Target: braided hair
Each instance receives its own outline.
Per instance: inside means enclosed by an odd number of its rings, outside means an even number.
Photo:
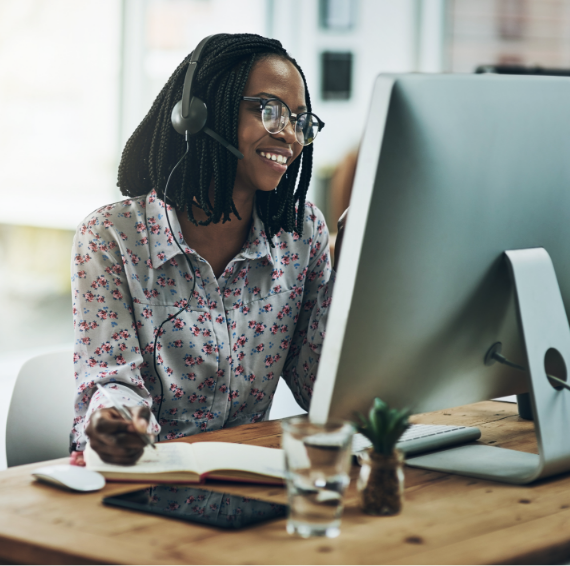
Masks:
[[[219,34],[208,42],[202,53],[194,81],[192,94],[204,100],[208,108],[209,126],[236,148],[238,144],[238,118],[240,101],[250,72],[255,62],[267,57],[276,56],[289,61],[297,68],[305,84],[305,95],[308,112],[312,110],[305,76],[296,61],[288,54],[279,41],[252,34]],[[120,161],[117,185],[125,196],[134,197],[144,195],[154,188],[160,198],[164,199],[164,190],[168,176],[187,148],[184,138],[175,131],[171,122],[171,113],[174,106],[182,97],[184,79],[190,56],[189,54],[171,76],[155,100],[149,112],[127,142]],[[168,199],[177,210],[185,211],[192,223],[204,225],[230,220],[230,213],[239,216],[232,197],[237,167],[237,159],[219,143],[202,133],[189,138],[189,153],[185,160],[174,172],[168,192]],[[305,200],[311,176],[313,146],[309,145],[303,148],[300,158],[292,163],[273,192],[258,191],[256,198],[257,211],[264,224],[267,236],[272,245],[272,237],[281,230],[302,234]],[[193,208],[197,203],[208,219],[199,221],[194,218]],[[210,202],[209,193],[212,177],[214,181],[214,203]]]

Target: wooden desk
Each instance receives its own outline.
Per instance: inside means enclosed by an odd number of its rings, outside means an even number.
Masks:
[[[554,563],[565,561],[570,557],[570,474],[529,487],[519,487],[406,467],[405,508],[397,517],[368,517],[359,512],[354,481],[348,490],[340,535],[337,539],[297,539],[286,534],[284,519],[246,530],[229,533],[173,520],[106,507],[101,504],[101,496],[132,490],[140,485],[108,484],[102,492],[91,494],[71,494],[34,482],[29,474],[36,464],[9,469],[0,474],[0,561],[39,563],[147,563],[328,564],[389,563],[393,564]],[[415,417],[414,421],[423,423],[476,425],[482,429],[482,442],[531,452],[536,450],[532,423],[519,419],[514,405],[496,402],[486,402]],[[279,422],[268,422],[200,435],[191,441],[221,440],[277,447],[281,443]],[[250,486],[234,484],[209,484],[213,489],[258,497],[279,502],[286,502],[285,488]]]

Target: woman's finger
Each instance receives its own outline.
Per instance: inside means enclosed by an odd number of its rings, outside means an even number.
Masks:
[[[145,444],[139,433],[135,432],[123,432],[113,435],[115,439],[115,444],[125,449],[139,449],[144,448]]]
[[[132,435],[126,441],[122,438],[118,439],[113,436],[94,437],[91,441],[91,447],[105,462],[122,463],[123,461],[136,460],[142,455],[144,449],[144,445],[138,435]]]
[[[108,452],[104,451],[98,452],[100,458],[103,461],[110,464],[131,466],[135,464],[141,456],[143,452],[142,450],[136,452],[122,453]]]
[[[116,434],[120,432],[126,432],[128,428],[129,424],[118,412],[116,409],[105,409],[93,414],[92,421],[93,425],[97,433],[102,434]]]
[[[148,426],[150,419],[150,409],[146,406],[137,406],[133,407],[129,407],[128,409],[132,415],[133,419],[131,426],[129,429],[130,431],[139,433],[146,434]]]
[[[337,223],[337,227],[339,231],[344,228],[346,221],[347,216],[348,214],[349,208],[347,208],[340,217]]]
[[[349,209],[348,207],[341,216],[338,221],[338,229],[337,236],[335,244],[334,263],[334,269],[337,270],[338,268],[338,264],[341,252],[344,235],[344,230]]]

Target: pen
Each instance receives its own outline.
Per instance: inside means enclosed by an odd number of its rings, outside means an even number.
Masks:
[[[99,390],[112,405],[127,422],[132,422],[133,420],[131,413],[120,403],[103,387],[98,383],[97,387]],[[142,433],[137,431],[137,433],[143,441],[146,446],[150,446],[154,449],[157,449],[149,434]]]

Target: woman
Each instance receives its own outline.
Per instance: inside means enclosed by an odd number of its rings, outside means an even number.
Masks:
[[[82,452],[87,438],[104,461],[131,465],[141,456],[144,444],[137,432],[149,431],[161,440],[267,419],[278,379],[282,375],[301,406],[309,408],[332,289],[327,226],[319,209],[304,201],[311,175],[313,138],[324,124],[313,114],[303,72],[277,41],[250,34],[220,34],[206,42],[193,78],[192,94],[206,102],[209,127],[244,154],[240,160],[217,141],[203,132],[186,140],[172,128],[171,112],[181,97],[189,57],[178,67],[125,147],[119,169],[118,186],[128,199],[99,209],[80,226],[75,240],[73,282],[76,341],[75,363],[78,390],[73,435],[74,450]],[[133,424],[125,422],[96,387],[99,383],[119,398],[134,414]]]

